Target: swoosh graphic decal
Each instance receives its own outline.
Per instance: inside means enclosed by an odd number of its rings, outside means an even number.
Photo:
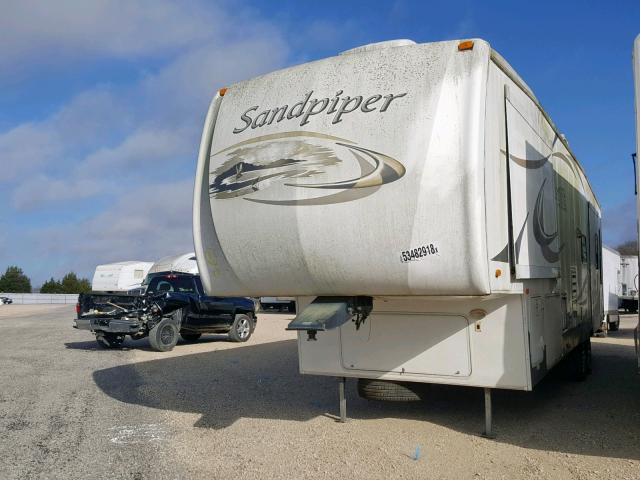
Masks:
[[[373,194],[382,186],[402,178],[406,172],[404,165],[388,155],[359,146],[354,142],[337,137],[313,132],[285,132],[277,134],[266,135],[247,140],[221,150],[212,155],[222,157],[216,162],[219,166],[210,173],[209,193],[211,198],[224,199],[248,196],[272,186],[278,187],[272,194],[282,191],[285,199],[263,198],[244,198],[244,200],[273,205],[323,205],[354,200]],[[327,174],[345,164],[355,162],[360,167],[360,175],[346,180],[319,183],[303,182],[299,180]],[[348,191],[312,198],[302,198],[286,199],[287,193],[283,188],[330,189]],[[346,193],[355,190],[363,190],[362,194]]]
[[[331,183],[315,184],[284,184],[288,186],[310,188],[323,188],[327,189],[348,188],[363,188],[377,186],[392,182],[402,177],[406,170],[402,164],[389,156],[370,150],[352,145],[347,145],[337,142],[338,145],[344,146],[350,149],[359,151],[363,153],[373,160],[375,167],[371,173],[354,179]],[[357,157],[356,152],[350,152]]]
[[[539,159],[533,160],[519,157],[513,154],[509,154],[509,158],[518,165],[524,168],[531,169],[537,169],[543,167],[549,160],[554,154],[552,153],[545,157]],[[507,152],[502,149],[499,151],[505,156]]]
[[[550,245],[558,236],[558,231],[551,234],[548,234],[544,229],[544,186],[547,180],[546,177],[542,183],[535,203],[533,219],[534,219],[533,227],[534,237],[539,246],[546,261],[550,263],[558,263],[560,250],[556,252],[551,249]]]

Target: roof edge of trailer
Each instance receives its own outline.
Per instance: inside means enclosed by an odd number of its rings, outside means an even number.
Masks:
[[[620,252],[617,250],[613,248],[603,244],[602,247],[607,250],[613,253],[619,255],[617,256],[621,256]]]
[[[588,185],[591,194],[600,210],[602,208],[586,173],[581,163],[569,145],[564,135],[559,130],[531,89],[518,74],[515,70],[495,49],[491,48],[490,58],[505,74],[510,79],[525,92],[525,93],[534,103],[538,107],[545,118],[552,128],[559,139],[574,159]]]

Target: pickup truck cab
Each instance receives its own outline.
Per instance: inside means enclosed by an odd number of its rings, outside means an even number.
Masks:
[[[152,348],[159,351],[169,351],[177,344],[179,334],[186,342],[197,341],[203,333],[227,333],[230,340],[237,342],[247,341],[255,329],[256,321],[254,300],[242,297],[226,297],[208,296],[204,291],[199,275],[169,272],[150,273],[143,285],[144,291],[131,294],[114,294],[95,292],[88,294],[80,294],[76,308],[77,312],[74,328],[90,330],[95,333],[98,344],[104,347],[116,347],[121,345],[127,334],[135,340],[148,336]]]

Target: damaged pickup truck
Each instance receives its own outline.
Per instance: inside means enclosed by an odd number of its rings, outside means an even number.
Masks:
[[[206,296],[199,276],[185,273],[163,272],[149,275],[145,281],[146,289],[142,294],[114,294],[95,292],[80,295],[76,307],[77,317],[74,321],[74,328],[93,331],[100,347],[113,348],[121,346],[127,334],[133,339],[140,339],[148,336],[151,347],[158,351],[169,351],[177,344],[179,334],[187,343],[198,340],[203,333],[228,333],[230,340],[237,342],[247,341],[253,332],[256,324],[255,305],[253,300],[242,297],[224,297]]]

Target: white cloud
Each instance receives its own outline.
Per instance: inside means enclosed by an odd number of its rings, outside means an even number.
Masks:
[[[604,243],[614,248],[623,243],[637,238],[637,209],[635,196],[630,198],[619,204],[603,208],[602,217]]]
[[[12,196],[12,204],[16,210],[23,211],[34,210],[45,205],[49,206],[54,203],[85,199],[103,192],[105,188],[104,184],[96,180],[72,180],[51,178],[40,174],[29,176],[14,192]]]
[[[191,223],[193,180],[185,180],[178,182],[170,182],[142,187],[134,192],[122,195],[109,209],[91,218],[73,225],[63,225],[41,229],[32,235],[30,240],[38,245],[37,253],[46,257],[50,256],[61,257],[65,265],[54,275],[61,275],[71,269],[88,275],[97,264],[122,260],[139,259],[152,261],[164,256],[192,251],[193,247]],[[42,237],[47,241],[38,241]]]
[[[0,18],[0,77],[5,73],[15,75],[15,70],[26,70],[37,69],[39,64],[50,65],[79,61],[94,61],[96,57],[135,58],[144,55],[165,54],[169,51],[186,47],[207,38],[226,21],[226,14],[215,5],[203,5],[193,2],[173,2],[165,0],[139,0],[132,2],[125,0],[59,0],[54,2],[34,0],[11,0],[3,2]]]
[[[32,72],[46,57],[79,66],[106,57],[133,59],[148,72],[124,85],[102,84],[78,93],[57,112],[43,119],[22,123],[0,134],[0,185],[10,208],[26,217],[46,205],[49,216],[40,226],[12,230],[20,234],[6,238],[8,251],[0,253],[7,262],[26,264],[36,284],[52,275],[61,275],[72,269],[83,275],[90,275],[96,264],[125,259],[154,259],[192,249],[191,218],[193,175],[202,126],[209,103],[218,88],[285,66],[290,53],[281,33],[273,25],[234,5],[234,10],[222,10],[213,4],[194,2],[143,1],[139,2],[50,3],[16,2],[4,7],[0,23],[0,78],[5,70]],[[154,56],[150,64],[142,62],[142,56]],[[67,220],[66,214],[74,209],[73,221]]]
[[[253,18],[234,19],[237,29],[250,31],[239,41],[210,40],[185,49],[153,73],[148,74],[134,84],[121,87],[96,87],[77,95],[59,111],[38,123],[26,123],[0,135],[0,160],[5,167],[0,182],[13,181],[12,205],[19,210],[26,211],[44,204],[87,198],[105,192],[117,196],[145,176],[157,177],[164,166],[181,166],[191,175],[195,167],[195,158],[204,117],[209,103],[217,88],[282,66],[286,61],[288,48],[277,30],[261,21],[255,22],[254,28],[249,28]]]

